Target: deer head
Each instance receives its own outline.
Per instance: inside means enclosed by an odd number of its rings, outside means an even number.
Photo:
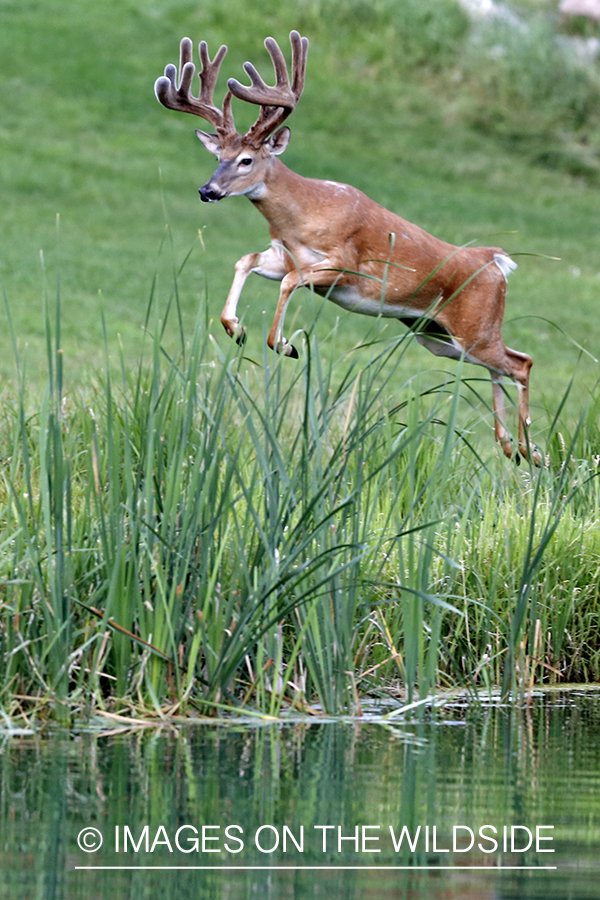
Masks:
[[[180,47],[179,84],[177,68],[171,64],[166,67],[165,74],[155,82],[155,91],[158,101],[168,108],[198,115],[214,126],[216,134],[197,130],[196,134],[207,150],[217,156],[220,165],[200,191],[202,201],[214,202],[228,196],[245,194],[252,199],[260,196],[267,168],[272,157],[283,153],[289,143],[290,129],[281,126],[295,108],[304,88],[308,43],[297,31],[291,31],[290,36],[292,51],[292,76],[291,83],[283,54],[275,40],[269,36],[264,43],[272,60],[276,78],[275,86],[268,86],[251,63],[247,62],[243,66],[252,84],[247,87],[231,77],[228,87],[221,110],[213,104],[213,95],[222,61],[228,49],[223,44],[211,62],[205,40],[200,43],[199,50],[202,68],[199,74],[201,85],[199,96],[195,98],[191,92],[191,83],[196,69],[192,59],[192,40],[183,37]],[[260,106],[259,118],[245,134],[240,135],[235,128],[231,106],[232,96]]]

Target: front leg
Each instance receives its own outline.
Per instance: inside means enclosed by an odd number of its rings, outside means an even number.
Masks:
[[[267,251],[245,255],[235,264],[235,275],[224,307],[220,318],[223,326],[230,337],[234,337],[239,344],[243,344],[245,340],[245,331],[240,325],[236,313],[238,304],[244,284],[249,274],[254,272],[272,280],[281,281],[286,274],[283,253],[277,246],[272,246]]]
[[[274,319],[267,340],[269,348],[274,349],[278,352],[293,358],[298,358],[298,353],[294,346],[283,336],[283,322],[288,303],[294,291],[300,286],[318,288],[330,288],[338,284],[343,284],[347,277],[341,270],[343,266],[327,259],[320,262],[318,268],[310,268],[302,271],[298,270],[288,272],[283,279]]]

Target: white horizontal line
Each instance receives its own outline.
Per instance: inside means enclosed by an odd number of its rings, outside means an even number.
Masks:
[[[330,870],[337,871],[342,870],[371,871],[422,870],[437,871],[444,870],[455,871],[459,870],[470,871],[524,870],[533,870],[537,871],[556,870],[558,866],[425,866],[414,865],[410,866],[310,866],[295,865],[281,866],[250,866],[162,866],[75,866],[75,870],[178,870],[182,871],[189,870],[237,871],[256,870],[282,871],[309,870]]]

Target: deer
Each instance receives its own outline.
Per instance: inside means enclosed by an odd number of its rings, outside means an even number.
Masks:
[[[218,167],[199,190],[201,201],[214,203],[231,196],[246,196],[267,220],[271,241],[267,250],[246,254],[236,262],[234,277],[220,319],[227,334],[243,345],[246,335],[236,313],[243,286],[251,272],[280,283],[279,299],[267,342],[270,349],[296,359],[298,350],[283,336],[283,322],[290,299],[298,287],[308,288],[347,310],[365,315],[395,318],[413,330],[417,341],[433,354],[486,367],[491,376],[495,435],[506,457],[541,465],[541,454],[529,441],[529,380],[532,357],[504,345],[501,333],[508,276],[518,265],[500,247],[456,246],[439,239],[382,206],[351,185],[304,177],[289,169],[279,158],[288,146],[291,133],[285,122],[296,107],[305,86],[308,40],[293,29],[291,33],[291,78],[283,52],[272,36],[263,41],[274,67],[275,85],[268,85],[251,62],[243,64],[250,86],[230,77],[220,109],[212,98],[227,45],[222,45],[211,61],[206,40],[199,43],[199,96],[192,94],[192,82],[196,69],[191,38],[181,39],[179,69],[170,63],[155,83],[156,98],[166,108],[199,116],[211,125],[215,132],[195,131],[204,148],[217,157]],[[506,420],[506,397],[503,382],[506,376],[516,383],[518,395],[518,438],[516,448]],[[259,106],[258,119],[243,135],[236,130],[232,110],[232,98]]]

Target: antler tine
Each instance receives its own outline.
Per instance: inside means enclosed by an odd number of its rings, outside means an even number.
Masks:
[[[298,100],[304,90],[308,50],[309,43],[307,38],[302,38],[297,31],[290,32],[290,40],[292,47],[292,92]]]
[[[253,83],[249,88],[245,86],[235,79],[229,79],[228,86],[234,95],[240,99],[260,105],[268,105],[287,106],[294,102],[284,57],[277,43],[271,38],[265,39],[265,45],[272,59],[276,75],[276,85],[271,87],[266,84],[252,63],[246,62],[243,67]]]
[[[262,106],[258,120],[246,135],[251,141],[262,143],[293,111],[304,88],[308,43],[308,38],[302,38],[296,30],[289,34],[292,50],[292,82],[291,86],[284,56],[276,41],[270,36],[265,41],[265,46],[272,60],[275,71],[276,82],[274,86],[267,85],[251,62],[245,62],[244,69],[251,81],[251,86],[245,86],[233,78],[228,80],[229,91],[237,98]]]
[[[180,40],[180,54],[179,71],[182,76],[186,65],[191,64],[193,65],[193,44],[190,38],[185,37]],[[195,72],[195,65],[194,70]]]
[[[211,62],[206,41],[200,43],[200,54],[202,69],[199,75],[201,83],[200,95],[197,99],[191,92],[191,84],[196,68],[193,62],[193,43],[185,36],[180,43],[179,85],[177,85],[177,68],[172,64],[167,65],[164,75],[155,82],[155,91],[158,101],[168,108],[194,114],[203,118],[215,127],[221,138],[236,132],[231,111],[231,93],[226,94],[222,111],[213,104],[213,95],[222,61],[227,51],[226,45],[222,45]]]
[[[231,91],[227,92],[223,102],[222,112],[214,106],[213,95],[222,62],[227,52],[227,46],[222,44],[211,62],[208,52],[208,46],[206,41],[202,41],[199,46],[199,50],[202,68],[199,74],[201,85],[199,100],[220,116],[220,124],[216,124],[217,131],[222,138],[233,135],[237,135],[231,109]]]

